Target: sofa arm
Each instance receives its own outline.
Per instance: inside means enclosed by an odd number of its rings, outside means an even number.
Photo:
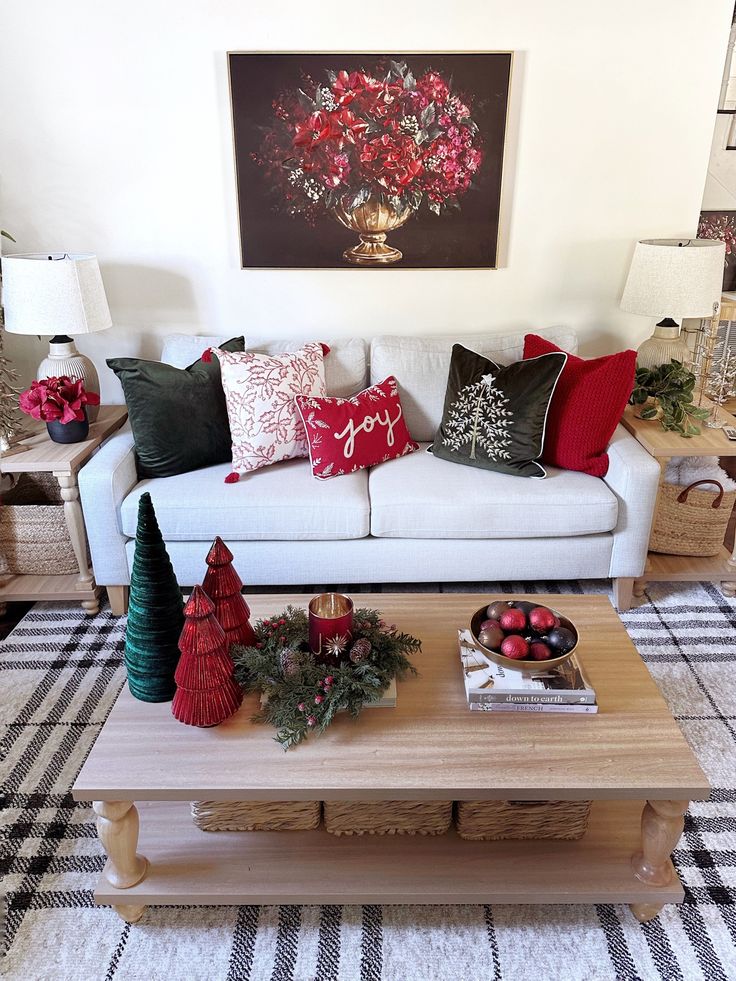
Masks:
[[[133,436],[128,423],[106,442],[80,471],[79,476],[80,495],[95,577],[99,585],[124,585],[129,583],[129,572],[125,549],[127,538],[122,529],[120,508],[123,500],[138,482],[135,459]]]
[[[609,470],[603,479],[618,499],[618,519],[613,534],[613,545],[609,574],[611,578],[628,577],[638,578],[644,572],[651,526],[661,473],[660,466],[624,427],[619,424],[608,448]]]

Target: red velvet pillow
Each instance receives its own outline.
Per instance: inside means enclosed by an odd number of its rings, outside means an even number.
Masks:
[[[560,377],[550,404],[541,459],[552,465],[601,477],[607,473],[609,462],[606,450],[615,429],[621,418],[633,388],[637,353],[631,349],[614,354],[589,360],[570,355]],[[530,334],[525,337],[524,360],[562,349],[538,335]]]
[[[412,440],[405,423],[396,380],[392,375],[383,381],[349,398],[296,396],[294,401],[302,418],[306,432],[313,475],[320,479],[326,479],[363,469],[418,450],[418,444]]]

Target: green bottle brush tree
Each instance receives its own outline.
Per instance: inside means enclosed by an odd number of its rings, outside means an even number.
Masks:
[[[630,400],[631,405],[644,407],[636,413],[643,419],[659,419],[664,430],[677,432],[686,439],[700,433],[700,428],[691,420],[705,420],[709,414],[709,409],[696,406],[693,402],[693,397],[696,380],[695,375],[680,362],[673,359],[668,363],[650,368],[639,367],[636,371],[634,388]]]

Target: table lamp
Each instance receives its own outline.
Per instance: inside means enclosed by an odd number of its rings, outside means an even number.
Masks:
[[[72,336],[100,331],[113,326],[96,255],[86,253],[35,253],[8,255],[2,258],[5,330],[12,333],[32,335],[52,335],[49,345],[49,354],[38,367],[37,378],[65,375],[83,381],[86,391],[99,393],[99,378],[93,362],[77,351]],[[98,408],[89,406],[88,417],[91,422],[97,418]]]
[[[680,333],[680,325],[675,321],[690,317],[712,317],[718,308],[722,289],[725,246],[723,242],[697,239],[651,239],[637,242],[620,305],[623,311],[651,317],[664,317],[657,324],[651,337],[644,341],[637,351],[637,366],[650,368],[676,360],[688,364],[692,354]]]

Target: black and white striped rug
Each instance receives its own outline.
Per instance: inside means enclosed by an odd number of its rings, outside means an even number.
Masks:
[[[122,654],[124,624],[107,611],[86,619],[76,607],[38,603],[0,647],[0,724],[3,740],[4,840],[1,864],[6,899],[0,975],[15,981],[145,981],[513,981],[647,979],[726,981],[736,976],[736,606],[711,585],[660,586],[650,587],[648,603],[624,616],[626,625],[715,788],[710,803],[694,804],[674,858],[688,895],[683,906],[666,908],[659,918],[642,927],[620,906],[379,906],[150,908],[139,925],[127,927],[111,909],[94,907],[91,890],[104,863],[89,806],[74,804],[68,791],[123,682]],[[606,584],[539,583],[537,591],[567,592],[603,590]],[[493,589],[534,591],[535,587],[506,583]]]

